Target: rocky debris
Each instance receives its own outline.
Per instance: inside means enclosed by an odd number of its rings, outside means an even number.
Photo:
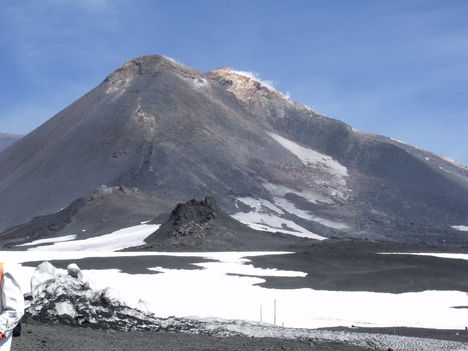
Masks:
[[[75,328],[68,326],[43,324],[33,321],[26,321],[23,326],[25,331],[22,337],[14,339],[14,351],[81,351],[85,350],[116,351],[128,350],[137,351],[233,351],[243,350],[256,351],[274,350],[303,351],[364,351],[370,349],[341,343],[316,343],[312,341],[291,340],[279,338],[253,338],[245,336],[220,337],[207,335],[151,331],[141,331],[119,332],[111,330],[103,330],[84,328]]]

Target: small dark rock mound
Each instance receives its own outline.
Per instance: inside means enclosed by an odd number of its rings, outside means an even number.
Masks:
[[[166,238],[179,238],[184,237],[203,238],[209,235],[220,235],[227,230],[230,232],[256,232],[249,227],[237,221],[222,211],[218,206],[215,200],[211,197],[207,197],[203,200],[199,201],[195,199],[190,200],[184,203],[177,204],[170,216],[154,234],[147,238],[147,242],[152,242],[153,239],[165,237]]]
[[[157,231],[152,234],[145,240],[147,244],[136,249],[181,249],[185,248],[207,250],[260,250],[285,249],[312,241],[311,240],[280,233],[257,231],[243,224],[226,214],[217,204],[214,198],[208,197],[200,201],[193,199],[177,205],[166,220]]]
[[[168,221],[166,221],[159,232],[159,235],[163,233],[170,237],[194,236],[200,238],[205,236],[204,230],[208,229],[210,222],[214,222],[217,218],[222,217],[222,213],[217,206],[214,199],[208,197],[201,201],[193,199],[183,204],[178,204],[172,212]],[[222,219],[227,220],[227,215],[226,217]]]

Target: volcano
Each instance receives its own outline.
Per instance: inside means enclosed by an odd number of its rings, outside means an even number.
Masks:
[[[468,225],[468,169],[463,165],[393,139],[356,130],[343,122],[323,116],[281,94],[249,74],[224,67],[204,74],[159,54],[132,59],[108,76],[102,83],[41,126],[0,153],[0,231],[23,224],[35,217],[56,213],[78,199],[90,197],[98,189],[120,187],[137,191],[145,197],[144,213],[138,214],[138,208],[118,215],[125,224],[138,223],[150,210],[155,216],[169,212],[178,204],[193,198],[213,197],[224,212],[253,229],[312,238],[318,235],[324,237],[354,236],[408,242],[439,243],[468,243],[468,237],[463,229]]]

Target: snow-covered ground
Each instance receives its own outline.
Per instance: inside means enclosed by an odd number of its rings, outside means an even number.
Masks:
[[[310,231],[291,220],[282,217],[287,214],[293,214],[296,216],[307,220],[316,222],[328,227],[340,230],[344,230],[350,228],[347,224],[317,216],[307,211],[299,209],[296,205],[284,197],[287,193],[300,194],[294,190],[281,186],[276,186],[270,183],[265,183],[265,187],[270,190],[273,195],[273,202],[262,198],[244,197],[238,197],[237,200],[245,205],[249,206],[252,210],[248,212],[238,212],[232,215],[233,218],[257,230],[277,232],[320,240],[324,240],[326,238]]]
[[[56,243],[68,241],[76,239],[77,235],[73,234],[74,235],[69,235],[58,237],[43,239],[36,240],[31,242],[19,245],[17,246],[34,246],[48,244],[54,244]]]
[[[121,229],[111,233],[86,239],[76,240],[75,241],[76,235],[71,235],[48,239],[38,240],[20,246],[30,246],[35,245],[35,247],[30,248],[29,251],[81,251],[85,250],[110,252],[124,249],[133,246],[143,245],[145,239],[159,228],[160,224],[147,224],[143,223],[139,225]]]
[[[272,138],[299,158],[300,161],[306,166],[318,166],[323,168],[332,176],[340,177],[344,177],[348,176],[348,171],[346,167],[342,165],[331,157],[327,155],[322,154],[314,150],[307,148],[296,143],[290,140],[276,134],[272,133],[268,133]]]
[[[279,184],[264,181],[263,186],[271,195],[270,199],[247,197],[237,197],[238,201],[250,207],[251,211],[247,213],[242,211],[236,213],[231,217],[255,229],[260,230],[278,232],[321,240],[325,238],[308,230],[289,218],[284,218],[291,214],[306,220],[318,223],[324,226],[338,230],[344,230],[349,229],[349,225],[333,219],[320,217],[309,211],[298,208],[287,196],[294,195],[311,204],[325,203],[334,204],[337,199],[347,199],[351,191],[347,185],[347,179],[349,175],[347,168],[329,156],[303,146],[276,134],[268,132],[269,136],[298,158],[304,166],[310,168],[319,175],[315,181],[316,185],[314,189],[295,189]]]
[[[239,212],[232,215],[233,218],[257,230],[273,232],[277,232],[303,237],[320,240],[323,240],[327,238],[311,232],[292,221],[270,213],[261,213],[254,211],[246,213],[244,212]]]
[[[418,253],[403,252],[403,253],[396,252],[393,252],[389,253],[381,253],[379,254],[394,255],[409,255],[428,256],[442,258],[468,260],[468,254],[456,253],[433,253],[435,252],[422,253],[418,252]]]
[[[162,252],[114,252],[120,249],[141,244],[145,238],[156,230],[158,225],[143,224],[97,237],[77,241],[73,235],[32,242],[33,247],[26,251],[8,251],[0,252],[3,261],[21,264],[34,261],[61,260],[76,260],[93,257],[104,257],[118,261],[120,257],[164,256],[181,257],[200,257],[216,261],[194,264],[200,268],[195,270],[171,269],[160,267],[148,267],[159,274],[128,274],[116,269],[94,270],[84,270],[84,275],[94,288],[101,289],[109,287],[118,293],[123,301],[133,307],[145,306],[150,311],[161,317],[175,316],[184,317],[232,319],[274,323],[274,305],[276,304],[276,324],[291,327],[311,328],[352,325],[373,327],[396,326],[457,329],[465,328],[466,323],[466,310],[453,308],[455,306],[468,306],[468,294],[456,291],[431,291],[398,294],[366,292],[328,291],[309,289],[269,289],[258,286],[268,277],[303,277],[307,274],[300,271],[289,271],[255,268],[247,257],[266,255],[287,255],[289,252],[188,252],[184,253]],[[18,275],[21,285],[26,292],[30,289],[30,278],[35,268],[20,266]],[[262,205],[276,210],[276,205],[266,201],[256,203],[253,198],[241,200],[260,211]],[[468,260],[468,254],[418,253],[417,254]],[[273,225],[281,227],[281,223]]]
[[[258,286],[267,277],[303,277],[305,273],[298,271],[286,271],[255,268],[246,257],[276,254],[289,254],[285,252],[220,252],[210,253],[114,252],[118,238],[127,237],[130,229],[115,232],[114,240],[110,240],[109,234],[98,239],[76,240],[55,243],[51,246],[42,246],[42,250],[16,252],[12,251],[1,252],[2,260],[21,264],[30,261],[41,261],[59,259],[76,260],[87,257],[107,257],[111,258],[147,256],[203,257],[217,262],[196,263],[198,270],[169,269],[160,267],[150,267],[156,274],[127,274],[116,269],[96,270],[85,270],[84,275],[94,288],[102,289],[108,287],[119,293],[121,299],[133,307],[145,306],[150,311],[161,317],[174,316],[204,318],[236,319],[274,323],[274,306],[276,302],[276,324],[291,327],[311,328],[352,325],[373,327],[396,326],[461,329],[466,326],[466,310],[451,308],[455,306],[468,306],[468,296],[465,292],[449,291],[430,291],[398,294],[366,292],[326,291],[310,289],[269,289]],[[29,281],[34,268],[22,266],[19,270],[20,283],[25,291],[29,290]],[[136,234],[145,227],[133,229]],[[99,243],[99,245],[89,245],[82,243]]]

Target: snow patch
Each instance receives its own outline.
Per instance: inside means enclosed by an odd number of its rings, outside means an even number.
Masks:
[[[276,204],[284,210],[289,213],[297,216],[304,219],[316,222],[328,227],[340,230],[344,230],[349,229],[349,226],[343,223],[338,222],[319,217],[312,214],[308,211],[302,210],[298,208],[291,202],[285,198],[281,198],[275,197],[274,200],[275,204]]]
[[[261,198],[257,199],[252,197],[238,197],[237,200],[252,208],[257,212],[267,212],[266,209],[268,209],[278,214],[284,214],[284,211],[269,201]]]
[[[456,230],[463,231],[467,231],[468,233],[468,226],[462,225],[455,225],[450,227]]]
[[[66,302],[59,302],[55,304],[56,313],[59,315],[67,315],[73,318],[75,318],[76,314],[76,312],[73,305],[71,303],[64,301]]]
[[[468,260],[468,254],[454,253],[409,253],[403,252],[405,253],[394,252],[390,252],[392,253],[380,253],[378,254],[387,255],[407,255],[428,256],[441,258],[456,259],[464,260]]]
[[[320,202],[331,204],[333,204],[333,200],[330,199],[322,195],[312,191],[308,190],[304,190],[300,191],[281,185],[270,183],[265,181],[262,185],[275,197],[283,197],[289,194],[294,194],[305,199],[309,202],[316,204]]]
[[[77,236],[76,234],[72,234],[74,235],[69,235],[52,238],[42,239],[36,240],[28,243],[17,245],[18,247],[23,246],[32,246],[45,244],[56,243],[74,240]]]
[[[268,132],[268,134],[276,141],[292,153],[297,156],[302,163],[306,166],[321,167],[328,171],[329,175],[340,177],[345,177],[349,175],[346,167],[342,165],[331,157],[320,153],[311,149],[302,146],[290,140],[276,134]]]
[[[155,231],[159,228],[160,225],[148,224],[142,224],[121,229],[111,233],[100,236],[79,240],[75,240],[63,242],[55,242],[51,245],[48,245],[31,248],[27,251],[81,251],[85,250],[102,251],[114,251],[145,244],[144,240]]]
[[[208,81],[206,79],[199,77],[195,77],[193,80],[194,87],[197,88],[202,88],[208,85]]]
[[[98,191],[103,194],[112,194],[114,189],[112,188],[114,187],[110,187],[104,184],[103,184],[100,186]]]
[[[325,240],[326,238],[311,232],[292,221],[272,214],[255,212],[255,210],[247,213],[243,212],[238,212],[231,216],[235,219],[245,224],[254,229],[263,231],[284,233],[300,237],[304,237],[319,240]]]

